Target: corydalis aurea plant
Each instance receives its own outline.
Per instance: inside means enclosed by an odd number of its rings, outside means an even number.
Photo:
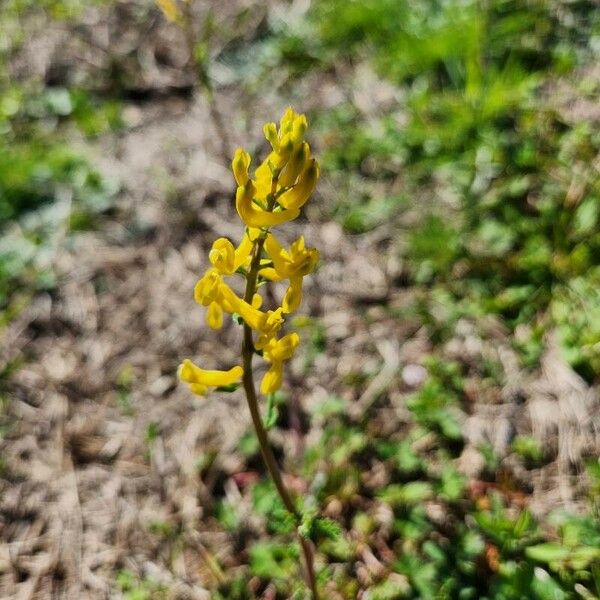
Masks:
[[[302,236],[285,249],[272,232],[272,228],[297,218],[312,192],[319,176],[319,168],[304,137],[307,127],[306,117],[288,108],[281,119],[278,128],[274,122],[264,125],[264,133],[273,150],[250,175],[251,157],[245,150],[238,148],[231,163],[237,186],[235,204],[237,212],[245,227],[239,244],[236,248],[230,240],[221,237],[213,243],[209,256],[211,266],[194,287],[195,301],[207,308],[206,318],[209,328],[218,329],[222,327],[225,313],[231,314],[243,324],[244,331],[241,352],[241,365],[236,365],[226,371],[206,370],[185,359],[179,368],[179,376],[194,393],[203,395],[212,387],[223,387],[242,383],[264,460],[284,505],[300,526],[303,519],[284,484],[276,461],[268,441],[258,404],[253,375],[253,356],[258,355],[270,365],[260,384],[260,391],[266,395],[276,392],[282,385],[284,363],[292,358],[299,343],[297,332],[281,333],[287,316],[297,310],[301,303],[303,278],[315,269],[319,256],[317,249],[307,248]],[[263,311],[263,298],[260,292],[266,283],[287,281],[287,288],[278,307]],[[306,578],[314,599],[317,595],[311,544],[300,534],[299,539],[306,563]],[[245,281],[244,297],[239,297],[224,279],[239,274]]]
[[[253,346],[271,366],[263,378],[260,387],[263,394],[273,393],[281,387],[283,364],[293,356],[299,341],[297,332],[279,336],[286,316],[297,310],[301,302],[303,278],[314,270],[319,257],[318,250],[305,247],[304,237],[300,237],[286,250],[271,231],[272,227],[296,218],[312,192],[319,174],[318,162],[310,156],[309,146],[303,139],[307,124],[305,116],[296,114],[290,107],[282,117],[279,130],[273,122],[264,126],[265,135],[273,150],[256,170],[253,179],[249,174],[251,156],[242,149],[238,149],[231,164],[237,184],[236,209],[246,227],[237,249],[227,238],[217,238],[208,254],[211,266],[195,286],[194,295],[196,302],[207,307],[206,318],[208,326],[217,330],[223,326],[223,313],[237,314],[253,332]],[[209,387],[230,385],[242,380],[243,368],[239,365],[227,371],[205,371],[187,360],[180,367],[180,378],[191,386],[193,393],[204,394]],[[288,286],[279,306],[274,310],[262,311],[263,298],[257,290],[269,281],[288,281]],[[238,296],[225,281],[226,276],[241,275],[249,285],[243,298]]]

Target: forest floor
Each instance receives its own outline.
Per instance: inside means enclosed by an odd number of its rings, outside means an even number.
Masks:
[[[177,365],[187,356],[210,368],[226,368],[237,361],[241,332],[232,322],[217,334],[205,326],[203,310],[193,302],[193,286],[207,266],[208,250],[216,237],[238,238],[242,231],[233,204],[234,184],[205,95],[178,74],[179,53],[170,26],[152,23],[152,36],[142,29],[123,33],[124,21],[86,23],[49,29],[20,56],[22,70],[37,70],[46,78],[65,69],[104,70],[102,53],[83,37],[111,29],[112,40],[135,50],[138,68],[122,106],[124,128],[89,139],[77,135],[73,143],[103,177],[120,182],[113,207],[100,217],[95,229],[71,235],[58,233],[52,261],[57,278],[55,289],[40,293],[2,331],[1,361],[21,364],[10,379],[5,421],[11,425],[0,442],[2,461],[0,490],[0,597],[17,599],[118,597],[117,583],[124,572],[138,573],[169,590],[169,598],[209,599],[222,574],[248,562],[244,540],[261,538],[266,526],[253,513],[248,489],[264,470],[255,456],[239,448],[251,425],[242,392],[195,397],[176,380]],[[421,321],[396,317],[424,291],[407,284],[401,254],[403,232],[420,216],[418,206],[361,234],[351,234],[328,216],[336,198],[335,181],[325,172],[311,206],[299,222],[282,228],[281,237],[288,243],[300,234],[321,252],[321,268],[306,280],[302,312],[310,317],[301,333],[303,348],[286,373],[288,405],[272,435],[291,487],[301,492],[307,485],[301,474],[302,453],[319,444],[327,421],[318,408],[332,396],[345,401],[350,419],[362,424],[367,413],[380,435],[393,437],[407,428],[406,398],[420,388],[428,377],[423,361],[432,354],[464,365],[466,393],[455,413],[465,440],[453,464],[471,482],[479,482],[486,465],[479,448],[488,444],[499,461],[496,486],[507,480],[514,489],[514,502],[540,517],[557,508],[580,511],[587,484],[581,468],[581,457],[600,454],[599,395],[566,364],[549,331],[538,368],[523,369],[514,350],[511,332],[495,317],[459,320],[451,339],[439,345]],[[263,122],[274,119],[289,104],[313,114],[348,96],[348,89],[381,91],[368,99],[373,112],[389,100],[386,85],[362,63],[333,72],[306,77],[291,97],[242,89],[234,83],[217,86],[216,103],[225,123],[230,153],[236,145],[265,149],[260,137]],[[529,469],[510,450],[515,434],[533,437],[549,459]],[[215,503],[224,497],[235,508],[246,532],[232,536],[216,518]],[[394,479],[380,459],[366,458],[360,468],[367,485],[385,485]],[[485,361],[500,365],[503,374],[499,385],[480,371]],[[335,518],[335,502],[324,507]]]

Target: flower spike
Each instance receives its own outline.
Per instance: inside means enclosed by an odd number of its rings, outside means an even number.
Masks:
[[[206,323],[212,329],[221,329],[225,322],[224,313],[231,314],[244,331],[240,365],[227,370],[204,370],[186,358],[178,369],[179,379],[188,385],[193,393],[203,395],[211,388],[230,388],[242,384],[265,462],[284,505],[297,523],[302,522],[302,517],[284,483],[270,446],[262,420],[254,379],[252,363],[257,354],[269,365],[260,383],[261,394],[271,394],[281,389],[285,364],[293,358],[300,340],[296,332],[281,334],[288,314],[298,309],[301,303],[303,278],[313,272],[319,259],[318,250],[307,247],[302,235],[288,247],[283,246],[270,230],[296,218],[313,191],[319,176],[319,167],[304,139],[308,124],[306,117],[288,107],[278,124],[268,122],[262,130],[272,149],[252,173],[250,169],[252,158],[243,148],[236,149],[231,166],[236,185],[235,208],[245,228],[239,245],[224,237],[214,240],[208,255],[209,267],[195,285],[194,300],[206,308]],[[259,292],[263,284],[287,280],[288,286],[279,305],[273,310],[263,307],[263,296]],[[311,589],[317,589],[308,539],[300,538],[307,566],[306,572]],[[240,296],[225,278],[239,276],[245,280],[245,292]]]

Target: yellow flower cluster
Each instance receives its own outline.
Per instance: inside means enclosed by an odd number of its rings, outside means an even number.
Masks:
[[[281,388],[283,364],[292,357],[299,343],[298,333],[292,333],[278,337],[286,315],[297,310],[301,302],[303,277],[314,271],[319,258],[318,250],[307,248],[303,236],[296,240],[288,249],[284,248],[269,229],[296,218],[312,192],[319,175],[319,165],[311,155],[309,146],[303,138],[307,128],[307,118],[288,108],[281,119],[278,128],[274,122],[264,125],[264,133],[273,150],[255,170],[254,177],[250,177],[251,156],[241,148],[236,150],[232,163],[233,174],[238,185],[235,202],[237,211],[246,228],[240,244],[236,247],[228,239],[220,238],[213,243],[209,256],[211,266],[195,286],[194,295],[196,301],[207,308],[206,319],[210,328],[217,329],[222,327],[224,313],[236,314],[255,334],[253,338],[254,349],[271,365],[261,382],[261,393],[268,394]],[[227,386],[239,382],[243,375],[243,367],[237,366],[227,371],[208,371],[201,369],[186,359],[179,369],[179,377],[188,384],[193,392],[203,395],[209,387]],[[263,283],[287,281],[288,285],[280,306],[272,310],[261,310],[263,299],[257,291]],[[240,298],[223,278],[238,273],[246,279],[246,295]]]

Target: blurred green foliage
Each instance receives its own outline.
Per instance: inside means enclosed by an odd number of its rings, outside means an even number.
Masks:
[[[321,439],[305,455],[305,477],[313,483],[303,511],[311,514],[310,504],[326,507],[335,504],[342,529],[325,524],[326,536],[309,527],[305,534],[315,541],[327,564],[321,571],[322,584],[329,581],[344,598],[354,598],[358,589],[353,565],[364,558],[364,549],[369,546],[382,563],[368,586],[370,598],[394,599],[423,598],[491,600],[531,600],[595,598],[600,594],[600,516],[593,502],[588,516],[555,512],[542,526],[519,501],[523,494],[519,482],[502,479],[494,469],[487,480],[469,483],[452,465],[464,446],[460,430],[440,428],[440,411],[448,411],[447,420],[460,418],[459,402],[464,393],[463,365],[431,359],[428,364],[429,378],[408,404],[412,418],[407,430],[390,434],[381,423],[364,416],[358,424],[347,415],[346,406],[339,398],[325,398],[315,413],[326,419]],[[293,526],[270,481],[252,484],[253,513],[261,515],[272,541],[254,543],[250,549],[250,574],[276,585],[280,597],[306,597],[295,586],[298,581],[298,547],[289,541]],[[514,441],[515,452],[525,463],[545,460],[532,440],[517,436]],[[260,597],[234,580],[222,583],[219,598],[247,599]],[[242,522],[232,518],[234,512],[224,503],[216,515],[230,532],[244,532]],[[380,460],[388,474],[387,483],[371,482],[365,475]],[[590,464],[590,477],[598,470],[596,462]],[[387,547],[387,555],[378,553]]]
[[[4,36],[0,50],[0,323],[10,320],[27,302],[27,298],[37,290],[51,288],[54,284],[52,257],[57,242],[71,232],[94,227],[99,215],[110,207],[116,190],[115,183],[102,178],[83,151],[72,142],[78,135],[95,136],[121,125],[119,104],[116,100],[100,101],[85,89],[47,86],[32,74],[27,78],[12,76],[11,59],[26,44],[26,20],[47,12],[52,18],[63,20],[77,16],[86,3],[73,0],[34,2],[30,0],[13,0],[2,4],[0,11],[0,29]]]
[[[367,62],[380,77],[395,86],[396,92],[372,113],[353,101],[339,103],[327,112],[315,115],[325,141],[325,162],[341,192],[333,213],[351,233],[361,233],[420,205],[421,222],[403,233],[411,282],[448,291],[456,300],[465,300],[501,317],[510,325],[539,323],[556,329],[569,362],[589,380],[600,374],[600,343],[598,290],[600,286],[600,173],[597,158],[600,147],[600,133],[592,121],[569,115],[566,106],[575,99],[594,103],[600,87],[590,70],[597,60],[600,14],[592,2],[424,0],[416,3],[394,0],[321,0],[309,11],[304,22],[285,27],[271,54],[310,69],[327,69],[349,57]],[[382,197],[380,187],[365,185],[365,181],[395,181],[395,196]],[[303,72],[290,67],[291,74]]]
[[[162,600],[168,598],[168,593],[166,587],[159,584],[146,577],[140,578],[134,573],[128,570],[122,570],[117,574],[116,581],[118,587],[122,595],[125,600]]]

